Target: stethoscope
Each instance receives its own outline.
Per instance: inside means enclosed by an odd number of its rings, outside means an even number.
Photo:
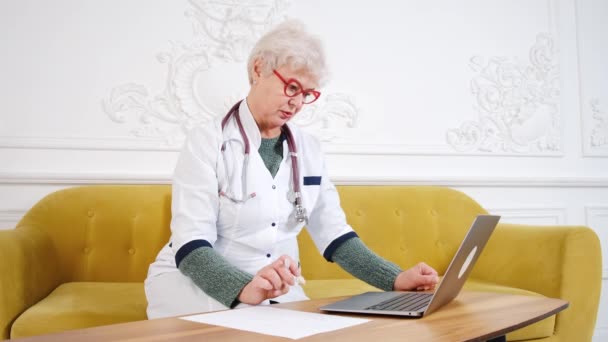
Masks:
[[[232,115],[234,117],[244,144],[244,154],[242,178],[242,195],[240,199],[229,189],[231,182],[226,176],[227,181],[226,190],[219,190],[219,195],[227,198],[236,203],[243,203],[256,196],[255,191],[247,195],[246,176],[246,172],[249,162],[250,146],[248,138],[240,119],[239,112],[239,107],[242,100],[234,105],[228,112],[221,122],[222,132]],[[295,219],[299,222],[307,222],[307,209],[303,207],[302,203],[299,179],[299,172],[297,160],[297,152],[292,132],[286,124],[281,127],[281,130],[285,136],[287,143],[289,156],[291,157],[292,171],[292,180],[295,211]],[[221,147],[222,155],[225,151],[227,141],[224,141]],[[224,155],[224,170],[227,175],[227,168],[226,159]]]

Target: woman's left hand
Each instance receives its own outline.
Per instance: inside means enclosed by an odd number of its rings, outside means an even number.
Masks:
[[[437,272],[430,266],[422,262],[409,269],[400,273],[396,279],[393,288],[395,290],[403,290],[407,291],[416,290],[430,290],[434,289],[439,280]]]

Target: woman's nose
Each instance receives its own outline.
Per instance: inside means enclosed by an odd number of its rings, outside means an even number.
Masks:
[[[304,95],[302,93],[290,98],[289,103],[291,105],[298,109],[302,107],[304,99]]]

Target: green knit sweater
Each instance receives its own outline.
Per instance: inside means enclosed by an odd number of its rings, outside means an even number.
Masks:
[[[252,275],[235,267],[209,247],[199,247],[188,254],[179,265],[179,270],[186,275],[207,294],[226,306],[232,308],[238,304],[238,297],[243,288],[253,279]],[[330,259],[335,262],[352,275],[376,287],[386,291],[392,290],[396,278],[401,271],[398,266],[380,257],[366,247],[358,237],[354,237],[342,243],[334,252]],[[283,135],[270,139],[263,139],[258,151],[270,173],[274,177],[278,171],[283,155]]]
[[[276,137],[268,139],[262,138],[260,146],[258,151],[262,158],[267,168],[273,177],[276,175],[280,166],[283,156],[283,145],[284,135],[282,134]]]

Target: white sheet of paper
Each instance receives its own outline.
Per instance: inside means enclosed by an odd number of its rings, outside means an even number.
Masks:
[[[221,326],[235,329],[288,338],[293,339],[297,339],[320,333],[336,330],[368,322],[369,320],[363,319],[320,314],[268,307],[266,306],[256,306],[241,309],[229,310],[183,317],[181,319],[202,323]]]

